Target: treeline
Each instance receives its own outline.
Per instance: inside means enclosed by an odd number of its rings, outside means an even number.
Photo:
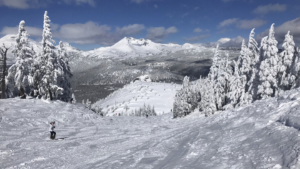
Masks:
[[[220,57],[218,50],[218,45],[215,51],[212,65],[209,73],[206,78],[201,78],[195,82],[190,83],[188,77],[184,77],[182,89],[177,92],[173,106],[173,115],[175,118],[187,115],[197,108],[207,116],[212,114],[216,111],[220,110],[224,110],[237,107],[251,103],[256,100],[265,99],[269,97],[277,97],[281,92],[300,87],[300,62],[299,49],[295,47],[293,37],[288,31],[282,46],[283,47],[283,51],[279,53],[277,46],[278,42],[275,38],[274,25],[273,23],[269,31],[269,36],[264,37],[261,41],[260,48],[254,37],[254,28],[250,33],[248,45],[247,46],[243,40],[240,55],[237,60],[232,62],[228,60],[228,53],[226,57]]]

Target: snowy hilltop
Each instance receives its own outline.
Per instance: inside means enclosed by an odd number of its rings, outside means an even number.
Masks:
[[[186,118],[172,119],[172,114],[168,113],[161,116],[138,117],[127,116],[103,118],[79,104],[72,104],[59,101],[46,101],[38,99],[9,99],[1,100],[0,111],[0,160],[1,168],[95,168],[104,169],[116,168],[139,169],[147,168],[151,169],[162,168],[170,169],[177,168],[223,168],[240,169],[244,168],[281,169],[285,168],[298,169],[300,165],[299,111],[300,107],[300,90],[296,89],[285,93],[279,97],[257,101],[251,104],[222,112],[216,112],[214,116],[205,117],[196,111]],[[56,121],[56,128],[57,138],[66,138],[62,141],[49,139],[48,129],[49,121]]]
[[[138,111],[145,108],[150,110],[155,109],[156,115],[160,115],[171,111],[173,104],[176,91],[180,89],[181,85],[168,83],[157,83],[151,82],[137,81],[128,85],[127,85],[111,94],[104,99],[98,101],[92,105],[92,108],[96,110],[98,114],[101,113],[105,116],[117,116],[115,115],[130,116],[137,115]]]

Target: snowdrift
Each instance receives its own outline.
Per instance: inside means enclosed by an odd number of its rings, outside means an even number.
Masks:
[[[142,117],[106,117],[102,118],[80,105],[75,105],[57,101],[53,102],[31,99],[22,100],[18,99],[12,99],[0,100],[0,160],[1,168],[103,168],[150,169],[162,168],[171,169],[178,168],[241,169],[250,169],[254,168],[265,169],[282,169],[286,168],[299,169],[300,165],[299,155],[300,149],[300,135],[299,131],[300,121],[300,89],[284,93],[281,97],[258,101],[250,105],[222,112],[218,112],[209,117],[204,117],[200,112],[195,112],[185,118],[173,119],[170,113],[159,116],[146,118]],[[48,120],[55,120],[57,124],[56,130],[58,138],[65,137],[63,141],[55,141],[49,140],[48,125]]]

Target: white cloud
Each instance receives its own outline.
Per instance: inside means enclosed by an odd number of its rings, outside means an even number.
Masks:
[[[188,15],[190,14],[187,12],[185,13],[181,16],[183,18],[187,16]]]
[[[252,20],[239,20],[236,26],[239,28],[244,29],[250,29],[259,27],[265,24],[266,22],[266,21],[258,19],[254,19]]]
[[[37,8],[39,7],[44,6],[47,4],[43,1],[39,0],[0,0],[0,6],[5,6],[11,8],[24,9],[33,8]]]
[[[220,23],[219,23],[218,27],[221,28],[232,25],[234,25],[238,28],[243,29],[250,29],[259,27],[265,24],[266,22],[266,21],[259,19],[245,20],[241,20],[237,18],[233,18],[225,20]]]
[[[44,31],[40,28],[26,26],[25,29],[26,29],[28,34],[32,37],[41,37],[42,35],[42,31]],[[17,27],[4,27],[0,33],[2,35],[13,34],[17,34],[18,32],[19,26],[15,26]]]
[[[156,42],[161,42],[162,40],[163,39],[169,35],[178,32],[177,28],[173,26],[174,27],[170,27],[167,29],[163,27],[152,27],[147,30],[147,33],[146,38],[147,38]]]
[[[235,37],[237,38],[233,38],[229,40],[229,41],[225,43],[220,45],[222,47],[241,47],[242,41],[245,39],[243,37],[239,36]]]
[[[189,38],[184,38],[186,41],[190,42],[194,42],[205,39],[211,36],[208,34],[206,35],[201,35]]]
[[[204,30],[199,28],[198,28],[194,29],[195,34],[196,33],[205,32],[209,32],[209,30],[207,29]]]
[[[140,3],[147,1],[148,0],[131,0],[131,2],[139,4]]]
[[[50,24],[52,32],[53,31],[55,31],[59,29],[60,25],[58,24],[53,23],[51,22]]]
[[[95,0],[62,0],[67,4],[71,4],[75,3],[77,5],[87,4],[91,6],[96,6]]]
[[[34,8],[45,7],[49,4],[54,2],[50,0],[0,0],[0,6],[5,6],[10,8],[25,9]],[[78,5],[87,4],[91,6],[95,6],[96,5],[95,0],[57,0],[56,2],[60,4],[62,2],[68,4],[73,4]]]
[[[233,1],[235,0],[221,0],[224,2],[228,2]]]
[[[157,10],[158,7],[159,6],[155,4],[154,6]]]
[[[109,26],[105,25],[98,25],[97,23],[89,21],[83,24],[70,24],[62,25],[57,35],[56,34],[57,37],[65,40],[66,41],[75,43],[80,44],[95,44],[108,45],[112,45],[121,39],[126,36],[131,36],[135,35],[139,33],[146,28],[141,24],[136,24],[125,26],[121,28],[117,27],[115,31],[113,32]]]
[[[194,10],[198,10],[200,8],[198,6],[194,8]]]
[[[253,12],[256,14],[266,14],[270,12],[282,12],[286,10],[286,8],[287,8],[285,4],[280,4],[276,3],[278,4],[270,4],[262,6],[258,6]]]
[[[122,27],[117,27],[113,32],[110,26],[104,25],[99,25],[94,22],[90,21],[83,24],[79,23],[75,24],[67,24],[59,26],[58,24],[51,24],[52,32],[53,37],[65,41],[72,43],[83,44],[95,44],[108,45],[112,45],[120,40],[126,36],[131,36],[135,35],[139,33],[145,29],[144,25],[140,24],[134,24]],[[39,28],[26,26],[25,28],[31,37],[41,38],[43,29]],[[12,34],[18,34],[18,26],[14,27],[4,27],[0,33],[1,35]],[[170,29],[169,32],[173,32]]]
[[[278,42],[281,43],[284,41],[286,33],[289,31],[290,31],[290,34],[293,35],[294,40],[296,44],[296,45],[300,45],[300,17],[293,20],[289,21],[288,21],[277,27],[275,27],[275,37]],[[256,37],[257,41],[260,41],[263,37],[268,36],[269,30],[270,29],[268,29],[263,32],[257,35]]]
[[[237,23],[238,19],[239,18],[233,18],[225,20],[220,23],[219,24],[219,28],[231,25]]]

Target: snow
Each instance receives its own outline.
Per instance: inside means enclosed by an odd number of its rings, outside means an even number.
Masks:
[[[228,38],[222,38],[217,41],[220,43],[225,43],[230,41],[232,39]]]
[[[272,98],[261,100],[249,105],[217,113],[208,117],[204,117],[199,112],[195,112],[185,118],[172,119],[172,114],[168,113],[160,116],[146,118],[142,117],[123,116],[119,117],[100,117],[79,104],[71,104],[58,101],[49,101],[30,99],[21,100],[17,98],[0,100],[0,160],[1,168],[124,168],[128,169],[147,168],[187,168],[191,169],[202,168],[217,169],[224,168],[237,169],[246,168],[277,169],[290,168],[295,169],[299,168],[300,135],[299,130],[300,89],[287,92],[278,98]],[[51,119],[56,121],[57,138],[66,138],[63,140],[49,140],[48,123]]]
[[[178,52],[182,52],[186,54],[199,54],[204,51],[212,51],[212,48],[207,48],[200,44],[189,44],[187,43],[182,45],[170,43],[166,44],[155,43],[148,39],[137,39],[130,37],[125,37],[119,41],[115,44],[111,46],[107,47],[101,47],[93,50],[87,51],[81,51],[71,46],[68,42],[63,42],[66,50],[72,57],[76,57],[85,58],[85,57],[92,58],[97,58],[101,59],[106,58],[122,58],[143,57],[159,55],[160,56],[166,56]],[[10,46],[15,44],[16,35],[6,35],[0,39],[0,44],[5,44],[6,46]],[[34,49],[37,54],[42,52],[42,48],[41,43],[35,41],[29,38],[29,43]],[[15,59],[10,49],[8,52],[8,59],[10,63],[14,63]],[[56,52],[59,46],[57,45],[55,50]]]
[[[81,54],[85,57],[100,58],[117,57],[116,58],[122,57],[126,58],[131,57],[142,57],[158,55],[164,56],[170,54],[181,51],[186,52],[184,53],[191,52],[195,54],[195,53],[199,53],[205,50],[211,50],[200,45],[192,44],[187,44],[181,45],[169,43],[170,44],[163,44],[152,42],[151,40],[147,39],[137,39],[130,37],[129,38],[125,37],[112,46],[108,47],[103,47],[93,50],[84,52]]]
[[[182,86],[177,84],[164,83],[160,83],[140,81],[136,81],[127,85],[111,94],[104,99],[98,101],[92,105],[92,108],[102,108],[102,112],[109,112],[105,115],[110,116],[114,116],[119,114],[129,115],[136,110],[143,107],[144,105],[154,107],[155,111],[159,115],[170,112],[173,107],[174,97],[176,93]],[[126,111],[126,106],[129,108]],[[145,75],[141,77],[145,77]]]

